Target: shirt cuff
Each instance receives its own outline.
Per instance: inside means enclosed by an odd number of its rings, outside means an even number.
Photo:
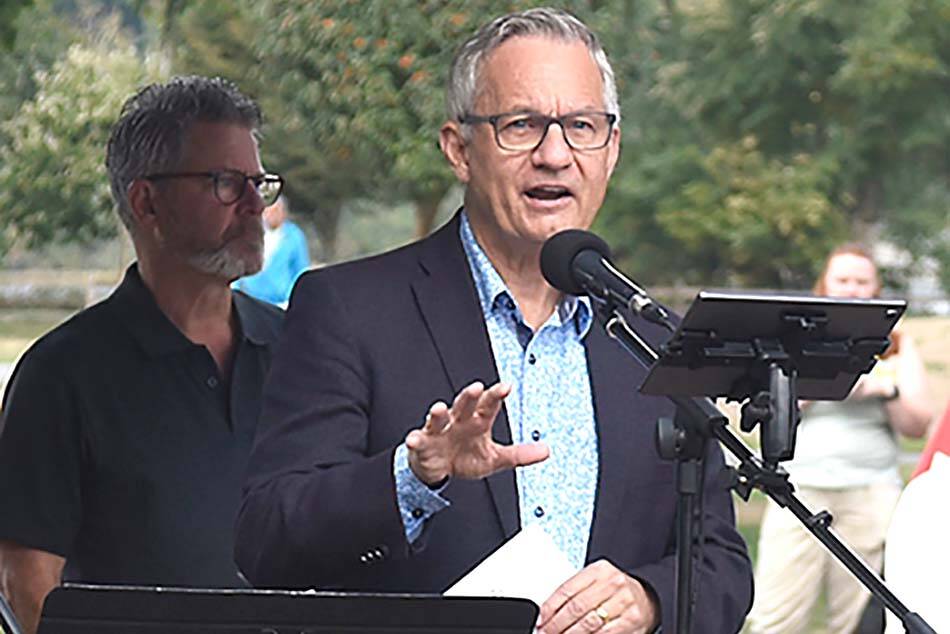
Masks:
[[[410,468],[408,458],[408,450],[403,442],[396,448],[393,466],[397,500],[407,539],[409,543],[413,543],[421,534],[426,520],[438,512],[450,506],[450,502],[440,495],[447,483],[436,489],[432,489],[418,478]]]

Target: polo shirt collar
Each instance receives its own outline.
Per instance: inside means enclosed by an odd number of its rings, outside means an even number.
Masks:
[[[237,313],[243,338],[256,345],[263,346],[268,346],[276,343],[279,333],[277,325],[281,321],[272,319],[265,319],[265,315],[269,312],[284,312],[279,308],[270,304],[266,304],[249,296],[242,292],[232,290],[232,297],[233,305]]]
[[[111,298],[118,306],[122,321],[142,348],[152,357],[184,351],[195,345],[173,324],[157,305],[151,292],[142,279],[136,263],[132,263],[127,270],[122,281]],[[232,291],[232,296],[241,330],[241,338],[257,345],[266,345],[276,342],[278,331],[263,319],[263,312],[253,299]]]

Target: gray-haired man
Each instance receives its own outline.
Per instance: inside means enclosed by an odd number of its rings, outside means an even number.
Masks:
[[[147,87],[127,101],[111,135],[106,162],[119,215],[131,235],[137,258],[112,296],[75,316],[39,340],[19,362],[4,398],[0,444],[0,586],[27,632],[35,630],[44,596],[62,580],[100,583],[211,586],[235,586],[243,584],[232,558],[232,528],[240,496],[240,484],[260,409],[260,397],[282,311],[230,290],[230,282],[262,267],[262,210],[280,195],[282,180],[262,170],[256,137],[261,115],[256,105],[231,84],[219,79],[183,77]]]
[[[543,242],[559,230],[591,226],[619,154],[618,106],[612,71],[595,36],[573,16],[558,10],[536,9],[493,20],[462,47],[452,68],[448,95],[449,119],[441,129],[440,146],[465,190],[464,210],[430,238],[375,258],[305,274],[297,284],[265,397],[264,413],[238,525],[237,557],[252,583],[399,592],[440,592],[524,525],[540,524],[579,571],[541,606],[542,632],[644,632],[671,621],[673,608],[675,491],[672,466],[658,458],[653,440],[656,417],[668,412],[668,403],[635,392],[644,374],[592,321],[591,305],[547,286],[538,266]],[[724,460],[718,447],[710,444],[703,562],[699,569],[696,632],[737,632],[751,601],[751,571],[744,544],[735,530],[729,493],[714,483]],[[642,335],[656,340],[656,330],[637,323]]]

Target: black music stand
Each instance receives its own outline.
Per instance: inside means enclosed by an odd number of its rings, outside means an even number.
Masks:
[[[529,634],[536,623],[538,608],[533,602],[523,599],[460,597],[442,597],[437,595],[375,594],[252,590],[246,589],[224,590],[67,584],[48,595],[37,634],[149,634],[162,633],[185,634],[214,633],[255,634],[433,634],[441,632],[456,634]]]
[[[793,458],[796,426],[799,420],[798,399],[821,400],[844,400],[862,373],[868,373],[889,344],[888,335],[907,306],[902,300],[857,300],[786,294],[721,291],[701,291],[696,298],[641,387],[642,393],[665,396],[698,396],[723,397],[740,402],[750,399],[743,408],[742,429],[748,432],[760,423],[762,456],[768,466]]]
[[[846,398],[861,374],[872,370],[877,355],[886,351],[889,333],[906,308],[906,302],[894,300],[848,300],[789,294],[702,291],[661,353],[649,349],[615,311],[607,331],[652,368],[640,391],[668,397],[677,405],[676,418],[658,424],[658,444],[662,455],[676,460],[680,498],[677,542],[676,633],[690,632],[695,590],[692,584],[694,542],[701,541],[702,447],[708,437],[715,437],[739,460],[730,486],[746,501],[753,488],[759,488],[788,510],[878,599],[900,618],[907,632],[933,633],[932,629],[893,595],[876,573],[868,568],[830,529],[831,517],[827,510],[814,515],[797,499],[787,473],[777,463],[793,457],[799,398],[833,400]],[[750,432],[756,423],[761,425],[762,455],[761,461],[726,428],[725,420],[708,398],[714,396],[748,401],[743,407],[743,428]]]
[[[0,626],[2,626],[2,631],[8,634],[22,634],[22,630],[16,618],[10,605],[2,594],[0,594]]]

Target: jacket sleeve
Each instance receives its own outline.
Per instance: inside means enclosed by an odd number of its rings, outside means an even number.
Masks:
[[[250,461],[235,533],[236,560],[244,575],[256,586],[337,588],[348,571],[384,557],[408,557],[409,547],[396,501],[393,477],[393,448],[368,456],[371,367],[353,330],[348,309],[334,284],[328,280],[332,272],[316,271],[304,274],[297,284],[265,389],[262,413]]]

